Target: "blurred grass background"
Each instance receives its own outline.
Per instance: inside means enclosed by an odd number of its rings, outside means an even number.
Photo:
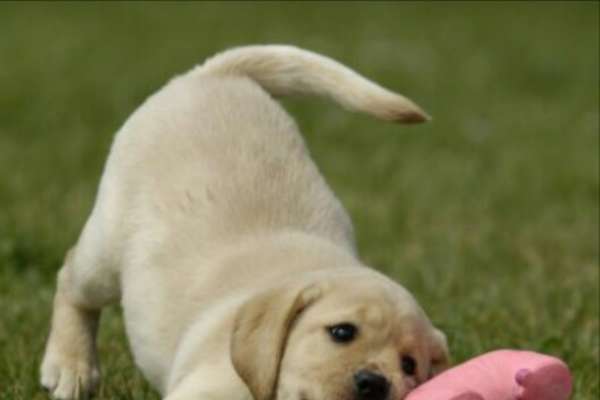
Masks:
[[[67,248],[75,241],[89,211],[113,134],[141,101],[170,78],[216,52],[232,46],[253,43],[290,43],[332,56],[372,78],[413,98],[434,116],[432,124],[403,128],[340,111],[337,107],[315,99],[288,99],[284,103],[300,124],[317,163],[353,217],[363,258],[388,273],[413,291],[430,315],[448,334],[456,362],[497,347],[527,348],[556,355],[569,362],[575,377],[575,400],[599,399],[599,261],[598,212],[599,2],[539,2],[267,3],[231,2],[227,3],[0,3],[0,400],[44,399],[38,388],[37,369],[47,331],[55,273]],[[118,309],[105,313],[99,341],[104,377],[99,399],[158,399],[134,368],[129,356]]]

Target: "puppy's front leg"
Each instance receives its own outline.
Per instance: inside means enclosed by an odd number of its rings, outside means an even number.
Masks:
[[[164,398],[164,400],[255,400],[246,386],[235,372],[232,367],[218,364],[200,366],[194,371],[190,373],[172,388]]]
[[[217,395],[209,393],[191,393],[185,394],[175,394],[169,395],[162,400],[252,400],[251,398],[247,398],[234,399],[230,397]]]
[[[191,390],[188,388],[182,388],[182,390],[178,390],[166,396],[163,400],[254,400],[249,392],[228,393],[202,390]]]

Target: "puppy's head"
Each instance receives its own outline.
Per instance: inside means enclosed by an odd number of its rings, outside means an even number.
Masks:
[[[448,354],[444,335],[434,328],[411,295],[400,286],[374,271],[361,268],[339,274],[271,289],[258,295],[241,309],[236,320],[231,352],[233,365],[257,400],[401,400],[410,390],[447,366]]]

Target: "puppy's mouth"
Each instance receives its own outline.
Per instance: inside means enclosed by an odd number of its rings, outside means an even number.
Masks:
[[[308,396],[304,391],[301,391],[299,395],[298,400],[311,400]]]
[[[358,400],[356,396],[353,393],[352,395],[334,396],[334,399],[326,398],[323,400]],[[312,398],[305,392],[305,391],[300,391],[298,395],[295,400],[316,400]],[[284,398],[286,399],[279,399],[282,400],[292,400],[290,399]]]

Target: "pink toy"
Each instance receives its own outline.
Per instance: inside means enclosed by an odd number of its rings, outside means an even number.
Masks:
[[[568,400],[572,387],[571,376],[567,365],[557,358],[528,351],[498,350],[477,357],[442,373],[426,383],[418,387],[407,396],[405,400]]]

